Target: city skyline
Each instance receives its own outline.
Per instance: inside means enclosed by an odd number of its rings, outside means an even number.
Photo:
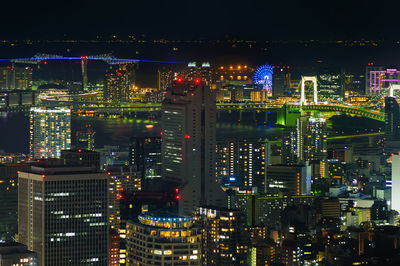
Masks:
[[[108,3],[86,1],[79,3],[5,3],[0,41],[0,266],[62,266],[66,265],[135,266],[207,265],[211,266],[400,265],[400,63],[400,43],[397,4],[366,1],[227,1],[223,0],[195,2],[154,0]]]

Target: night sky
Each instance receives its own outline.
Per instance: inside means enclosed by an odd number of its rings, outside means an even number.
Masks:
[[[93,38],[97,35],[106,36],[113,34],[121,35],[133,34],[137,36],[144,34],[149,38],[177,38],[182,39],[189,38],[220,39],[224,38],[275,39],[291,40],[300,39],[323,39],[327,40],[368,38],[373,39],[397,39],[400,32],[398,14],[399,6],[398,1],[361,1],[357,0],[313,1],[287,1],[283,0],[275,1],[254,1],[250,0],[242,1],[235,0],[171,1],[162,0],[120,1],[80,1],[57,1],[47,2],[31,1],[26,3],[21,1],[2,1],[1,30],[3,38],[33,39],[58,38],[63,36],[86,39]]]

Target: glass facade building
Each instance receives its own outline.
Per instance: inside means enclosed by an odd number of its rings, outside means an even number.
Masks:
[[[33,167],[28,171],[19,173],[18,200],[18,235],[19,241],[38,254],[39,265],[108,265],[108,259],[108,193],[108,186],[109,180],[107,174],[92,171],[90,167]]]

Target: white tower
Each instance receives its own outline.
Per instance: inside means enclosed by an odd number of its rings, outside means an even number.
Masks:
[[[313,82],[313,88],[314,92],[313,97],[314,104],[316,104],[318,103],[317,94],[317,77],[315,76],[302,76],[301,83],[301,92],[300,105],[302,105],[306,104],[305,91],[305,83],[306,81],[310,81]]]

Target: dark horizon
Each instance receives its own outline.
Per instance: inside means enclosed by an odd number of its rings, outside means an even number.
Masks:
[[[26,3],[8,2],[3,6],[4,13],[0,19],[3,25],[2,34],[5,38],[25,39],[53,39],[65,36],[79,39],[94,38],[98,35],[104,36],[121,35],[147,36],[151,38],[184,39],[218,39],[231,38],[265,40],[269,39],[274,40],[318,39],[322,40],[357,39],[395,40],[399,30],[397,26],[396,4],[377,5],[370,1],[336,1],[332,2],[308,1],[225,1],[209,1],[195,2],[154,0],[150,1],[107,4],[91,1],[72,2],[63,5],[53,6],[48,3],[32,2]]]

